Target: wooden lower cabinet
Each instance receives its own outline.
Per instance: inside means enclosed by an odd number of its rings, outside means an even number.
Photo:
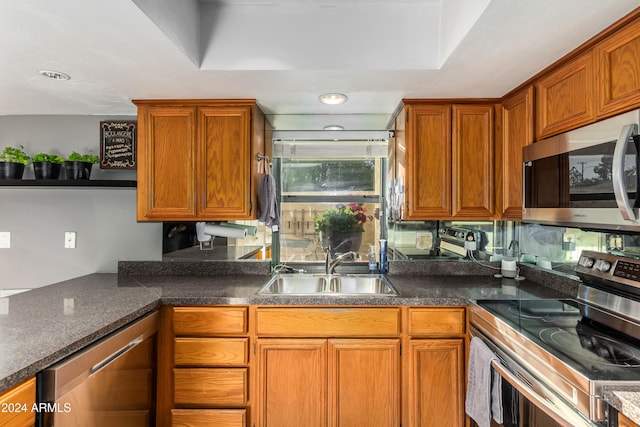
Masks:
[[[285,427],[290,426],[325,427],[327,422],[327,341],[323,339],[258,339],[256,343],[258,364],[257,373],[256,425]]]
[[[247,385],[248,381],[246,368],[235,368],[231,369],[219,368],[176,368],[174,372],[174,401],[176,405],[211,406],[239,406],[246,405],[248,399],[247,392]]]
[[[400,341],[396,339],[353,339],[351,340],[329,340],[329,388],[329,426],[398,426],[400,421]]]
[[[0,412],[0,427],[29,427],[35,425],[35,416],[36,412],[32,410],[36,397],[36,382],[34,377],[27,380],[0,394],[0,404],[2,412]]]
[[[295,426],[398,426],[400,422],[400,339],[257,339],[258,375],[257,426],[276,426],[280,427]]]
[[[410,341],[409,356],[409,364],[410,368],[408,397],[409,401],[409,425],[424,427],[458,427],[464,425],[464,339],[420,339]]]
[[[246,424],[246,409],[214,410],[195,410],[173,409],[171,413],[172,426],[177,427],[244,427]]]
[[[403,361],[404,403],[403,426],[420,427],[461,427],[465,425],[464,401],[465,395],[466,326],[467,322],[466,307],[409,307],[407,311],[407,333],[405,337],[407,350],[403,353],[407,359]]]
[[[623,413],[618,413],[618,427],[638,427],[638,424],[637,424],[629,418],[622,414]]]
[[[198,306],[194,307],[163,307],[161,324],[164,329],[159,336],[158,385],[158,426],[327,427],[464,426],[465,361],[466,347],[466,309],[461,307],[325,306]]]
[[[180,307],[163,307],[161,311],[161,330],[159,334],[158,386],[157,426],[198,427],[202,426],[245,427],[250,425],[249,378],[250,373],[249,362],[248,306],[184,306]]]

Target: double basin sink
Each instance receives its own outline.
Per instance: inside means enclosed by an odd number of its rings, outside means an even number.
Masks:
[[[387,277],[381,274],[354,275],[298,274],[276,274],[256,293],[260,295],[292,295],[345,296],[349,295],[356,296],[370,295],[379,296],[396,296],[397,292]]]

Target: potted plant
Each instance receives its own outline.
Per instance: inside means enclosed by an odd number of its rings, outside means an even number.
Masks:
[[[21,144],[18,148],[14,147],[6,147],[0,154],[0,178],[5,179],[22,179],[23,172],[30,159],[23,150],[24,148]]]
[[[367,214],[366,209],[360,204],[352,203],[347,206],[342,205],[329,209],[315,216],[315,230],[320,233],[320,237],[323,248],[330,250],[333,257],[337,253],[342,253],[350,251],[358,251],[360,247],[364,230],[364,224],[368,221],[373,219],[373,216]]]
[[[65,170],[67,179],[89,179],[91,173],[92,165],[99,162],[99,157],[96,155],[84,154],[80,154],[74,151],[67,157],[64,163],[65,165]]]
[[[34,173],[36,179],[58,179],[65,158],[57,155],[44,153],[37,153],[32,157],[32,162]]]

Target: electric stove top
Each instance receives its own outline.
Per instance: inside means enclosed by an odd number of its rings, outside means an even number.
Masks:
[[[481,300],[476,303],[536,346],[570,367],[590,382],[633,381],[640,381],[640,342],[612,328],[591,319],[584,314],[593,309],[580,301],[568,300]]]
[[[575,299],[548,300],[542,299],[520,300],[479,300],[470,306],[471,336],[481,338],[500,359],[500,369],[507,370],[516,378],[526,379],[543,401],[554,401],[556,407],[568,407],[577,414],[580,425],[599,425],[606,420],[608,407],[602,397],[605,386],[640,386],[640,259],[615,254],[583,251],[574,271],[582,281]],[[582,423],[583,418],[588,420],[587,424]]]

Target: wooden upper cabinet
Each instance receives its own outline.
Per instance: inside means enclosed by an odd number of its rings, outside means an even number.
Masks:
[[[502,137],[496,151],[496,190],[501,208],[501,218],[507,220],[521,220],[523,204],[523,171],[522,148],[532,143],[534,139],[533,102],[533,88],[530,86],[519,91],[505,99],[502,104]]]
[[[200,107],[198,111],[198,127],[200,141],[198,161],[198,171],[196,176],[204,178],[197,180],[198,197],[198,211],[200,215],[212,219],[240,218],[249,213],[251,183],[249,179],[251,166],[250,125],[250,110],[246,108],[210,107]]]
[[[451,213],[451,105],[417,105],[405,103],[405,111],[401,120],[406,120],[404,137],[402,141],[397,141],[396,157],[398,178],[404,180],[405,188],[405,202],[403,219],[408,220],[428,219],[449,217]]]
[[[430,220],[459,218],[484,220],[493,218],[495,213],[494,203],[494,104],[477,103],[461,104],[440,104],[423,100],[403,100],[405,106],[396,119],[395,158],[397,179],[403,182],[405,187],[402,220]]]
[[[195,171],[196,147],[195,131],[196,113],[195,107],[139,105],[138,116],[138,194],[137,215],[139,220],[159,220],[176,217],[193,219],[196,215],[194,169]]]
[[[597,86],[597,98],[596,113],[598,117],[608,116],[640,106],[640,47],[640,19],[636,19],[629,25],[596,45],[594,49],[594,58],[598,65]]]
[[[536,139],[542,139],[592,122],[595,118],[594,99],[594,68],[592,51],[581,56],[569,62],[540,80],[535,84],[536,96]]]
[[[452,160],[453,190],[453,200],[452,211],[454,217],[461,218],[487,219],[493,217],[494,210],[494,105],[463,105],[453,105],[453,156]]]
[[[138,108],[139,133],[138,180],[138,220],[160,221],[165,220],[238,220],[257,218],[257,189],[260,177],[257,171],[257,155],[264,152],[265,117],[253,100],[188,100],[184,101],[134,101]]]

